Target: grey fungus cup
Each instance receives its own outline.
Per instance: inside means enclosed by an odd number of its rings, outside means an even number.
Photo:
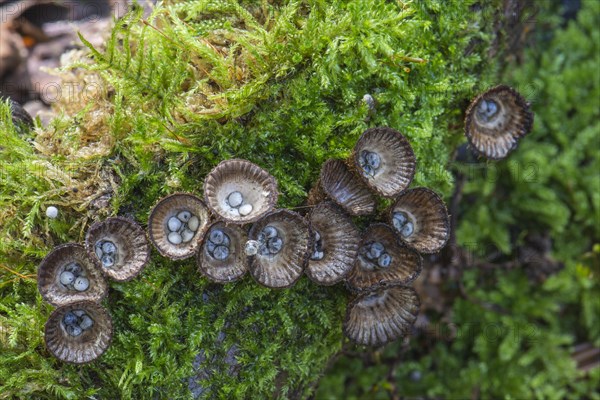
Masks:
[[[408,284],[418,277],[422,268],[422,258],[417,252],[402,245],[396,233],[389,225],[377,223],[369,226],[363,234],[354,267],[346,279],[351,290],[360,291],[368,290],[376,286],[394,284]]]
[[[151,211],[148,223],[149,238],[161,255],[174,260],[192,257],[200,246],[204,234],[210,222],[210,216],[209,211],[204,202],[195,195],[187,193],[176,193],[165,197],[158,202]]]
[[[250,258],[249,267],[252,277],[261,285],[272,288],[284,288],[292,286],[304,273],[312,243],[311,231],[308,223],[303,217],[296,213],[288,210],[276,210],[257,221],[250,230],[248,243],[246,247],[246,253]]]
[[[409,186],[415,174],[416,162],[415,155],[409,142],[400,132],[388,127],[376,127],[365,130],[357,142],[349,161],[350,166],[368,187],[379,195],[390,198],[394,197]]]
[[[332,285],[341,281],[345,278],[353,267],[361,239],[360,233],[348,215],[338,206],[331,202],[323,202],[313,208],[308,217],[311,226],[313,238],[308,264],[306,270],[306,275],[317,284],[324,285]]]
[[[85,300],[99,302],[106,296],[108,289],[107,283],[103,275],[94,263],[82,245],[74,243],[68,243],[56,247],[43,259],[38,268],[38,289],[44,300],[55,306],[60,306],[70,303]]]
[[[359,295],[348,305],[345,320],[343,324],[343,330],[345,335],[354,342],[360,345],[373,346],[381,346],[408,334],[415,322],[420,308],[420,299],[413,288],[397,284],[388,286],[377,287]]]
[[[199,270],[210,280],[219,283],[227,283],[236,281],[243,277],[248,269],[248,260],[245,252],[245,248],[247,240],[247,232],[238,225],[227,224],[222,221],[218,221],[210,226],[205,235],[196,257]]]
[[[533,126],[534,117],[529,104],[522,95],[512,88],[505,85],[499,85],[477,96],[471,103],[466,112],[465,121],[465,134],[470,144],[479,154],[491,159],[500,159],[504,158],[517,147],[519,139],[529,133]]]
[[[94,224],[87,231],[85,242],[85,246],[89,256],[106,276],[116,281],[127,281],[132,279],[142,272],[149,259],[150,253],[150,247],[144,231],[138,224],[129,219],[121,217],[113,217]]]
[[[112,319],[106,310],[97,303],[89,301],[83,301],[68,304],[60,307],[53,311],[45,325],[45,341],[47,349],[59,360],[75,364],[84,364],[93,361],[105,352],[110,345],[113,333]]]
[[[375,198],[368,188],[347,166],[342,160],[334,159],[329,159],[322,166],[319,179],[309,194],[308,204],[315,205],[325,200],[330,199],[342,208],[349,214],[353,216],[366,215],[372,214],[375,210],[376,201]]]
[[[204,198],[212,213],[225,222],[239,225],[255,222],[274,209],[279,195],[276,179],[263,169],[247,160],[237,159],[233,159],[220,162],[207,176],[204,183]]]
[[[403,243],[423,254],[432,254],[441,250],[446,244],[450,235],[450,223],[447,209],[442,199],[434,192],[428,188],[418,187],[403,192],[389,209],[387,218],[390,224],[395,229]]]

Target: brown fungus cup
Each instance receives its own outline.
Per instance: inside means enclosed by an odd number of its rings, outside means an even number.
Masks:
[[[308,259],[309,251],[312,245],[311,234],[308,222],[297,213],[287,210],[277,210],[267,215],[258,221],[251,227],[245,249],[246,254],[250,257],[249,266],[250,272],[254,279],[261,285],[272,288],[283,288],[292,286],[303,274]]]
[[[97,303],[88,301],[83,301],[69,304],[56,309],[50,316],[45,325],[45,341],[47,349],[57,358],[68,363],[81,364],[88,363],[96,359],[104,353],[110,345],[113,333],[112,320],[107,311]]]
[[[375,197],[358,177],[353,174],[342,160],[334,159],[328,159],[322,166],[319,179],[317,183],[310,192],[308,202],[311,205],[315,205],[327,199],[330,199],[340,206],[349,214],[355,216],[372,214],[375,209]]]
[[[446,245],[450,235],[450,224],[447,209],[442,199],[430,189],[419,187],[403,192],[391,207],[388,213],[388,220],[398,234],[402,242],[421,253],[426,254],[436,253]]]
[[[408,334],[415,322],[420,308],[420,299],[413,288],[400,285],[390,285],[392,286],[379,287],[359,295],[348,305],[345,320],[343,324],[343,330],[345,335],[357,344],[369,346],[381,346]]]
[[[394,230],[386,224],[378,223],[369,226],[363,234],[354,266],[346,280],[351,289],[359,291],[366,290],[378,285],[395,284],[406,284],[411,282],[419,276],[422,268],[422,259],[417,252],[402,245]]]
[[[161,199],[151,211],[148,223],[148,227],[150,239],[160,254],[173,260],[190,258],[195,253],[199,247],[204,234],[210,222],[210,215],[207,207],[201,199],[191,194],[183,193],[176,193]]]
[[[143,229],[136,223],[129,219],[121,217],[113,217],[94,224],[87,231],[85,242],[85,246],[90,258],[95,262],[98,268],[107,276],[117,281],[127,281],[132,279],[140,273],[148,262],[150,253],[150,247]]]
[[[38,268],[38,275],[37,279],[39,292],[46,301],[55,306],[60,306],[73,302],[86,300],[99,302],[107,295],[108,286],[103,275],[86,252],[84,246],[74,243],[68,243],[56,247],[43,259]]]
[[[219,163],[207,176],[204,183],[204,193],[206,202],[211,211],[221,219],[229,223],[244,224],[254,222],[273,210],[277,202],[278,196],[277,182],[274,177],[258,166],[246,160],[238,159],[231,159]]]
[[[471,103],[466,112],[465,123],[465,134],[470,144],[479,154],[492,159],[501,159],[507,156],[509,152],[516,148],[519,139],[531,131],[533,124],[534,116],[530,109],[530,105],[517,91],[506,85],[499,85],[477,96]]]
[[[228,225],[222,221],[218,221],[210,226],[204,237],[202,244],[197,254],[197,264],[200,271],[211,280],[215,282],[222,283],[234,282],[239,279],[247,272],[248,266],[248,259],[245,252],[245,248],[247,240],[247,233],[242,227],[235,225]]]
[[[353,267],[361,239],[360,233],[348,215],[338,206],[331,202],[323,202],[313,208],[309,216],[309,220],[313,236],[313,243],[306,271],[307,276],[316,283],[323,285],[332,285],[343,280]]]
[[[361,135],[354,148],[349,161],[352,170],[365,182],[368,187],[380,195],[387,197],[393,197],[409,186],[415,174],[416,160],[411,146],[407,139],[399,132],[389,127],[377,127],[368,129]]]

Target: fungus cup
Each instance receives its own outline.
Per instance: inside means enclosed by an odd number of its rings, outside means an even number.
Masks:
[[[446,245],[450,235],[450,223],[447,209],[442,199],[430,189],[419,187],[403,192],[389,210],[388,217],[390,224],[395,229],[403,243],[423,254],[430,254],[438,252]]]
[[[210,226],[203,240],[200,248],[197,254],[197,264],[200,271],[211,280],[220,283],[226,283],[235,281],[241,278],[246,272],[248,268],[247,264],[248,260],[244,249],[247,241],[247,232],[239,226],[233,225],[228,225],[221,221],[218,221]]]
[[[143,229],[136,223],[129,219],[121,217],[114,217],[94,224],[87,231],[85,242],[85,246],[89,256],[103,273],[116,281],[127,281],[132,279],[140,273],[148,262],[150,253],[150,247]]]
[[[60,306],[73,302],[86,300],[98,302],[106,296],[108,288],[107,284],[102,274],[87,253],[83,245],[72,243],[68,243],[56,247],[43,259],[38,268],[38,290],[46,301],[55,306]]]
[[[191,194],[183,193],[176,193],[161,199],[151,211],[148,223],[150,239],[160,254],[173,260],[189,258],[195,253],[200,245],[203,236],[210,222],[209,210],[201,199]]]
[[[318,181],[309,194],[308,204],[315,205],[329,198],[344,209],[349,214],[355,216],[372,214],[375,209],[375,199],[373,195],[369,190],[348,168],[342,160],[334,159],[329,159],[323,164]]]
[[[395,284],[408,284],[418,277],[422,268],[422,259],[418,253],[400,244],[398,237],[393,229],[385,224],[377,223],[369,226],[363,234],[354,266],[347,277],[347,282],[351,289],[359,291],[366,290],[378,285]]]
[[[256,242],[257,250],[256,254],[251,256],[249,263],[249,268],[252,276],[261,285],[273,288],[283,288],[292,286],[301,276],[304,271],[312,245],[311,232],[307,221],[297,213],[287,210],[277,210],[267,215],[255,223],[249,231],[249,242]]]
[[[343,324],[343,330],[345,335],[357,344],[371,346],[381,346],[408,334],[410,329],[415,322],[419,311],[420,303],[419,297],[413,288],[400,285],[392,285],[384,287],[379,287],[359,295],[348,305],[345,320]]]
[[[53,311],[45,325],[45,341],[47,349],[57,358],[68,363],[81,364],[88,363],[94,360],[104,353],[110,345],[113,333],[112,320],[107,311],[97,303],[89,301],[83,301],[68,304]]]
[[[380,195],[387,197],[393,197],[409,186],[415,174],[416,162],[415,155],[409,142],[400,132],[388,127],[377,127],[368,129],[361,135],[354,148],[349,160],[350,168],[365,182],[368,187]]]
[[[323,285],[332,285],[344,279],[353,267],[361,238],[358,230],[348,215],[339,207],[331,202],[323,202],[316,206],[309,215],[309,220],[313,235],[313,243],[306,271],[307,276],[316,283]]]
[[[514,89],[505,85],[499,85],[477,96],[471,103],[466,112],[465,123],[465,134],[470,144],[479,154],[492,159],[502,159],[511,151],[517,147],[518,140],[532,130],[534,116],[530,109],[530,104]]]
[[[238,159],[233,159],[220,162],[207,176],[204,185],[205,200],[211,211],[221,219],[229,223],[244,224],[254,222],[273,210],[277,202],[278,196],[277,182],[274,177],[258,166],[246,160]]]

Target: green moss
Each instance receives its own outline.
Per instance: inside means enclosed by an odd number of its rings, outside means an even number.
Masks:
[[[292,289],[279,291],[261,288],[249,279],[221,287],[209,283],[197,273],[193,260],[172,263],[153,252],[151,263],[136,282],[112,284],[106,305],[116,323],[113,346],[97,362],[81,367],[68,366],[52,358],[43,346],[43,326],[52,308],[41,302],[32,276],[42,256],[58,243],[81,241],[88,224],[114,214],[128,215],[145,224],[151,207],[161,196],[176,191],[202,192],[202,179],[219,161],[234,157],[246,158],[269,170],[280,182],[280,207],[301,207],[326,158],[347,156],[356,139],[367,127],[385,125],[401,130],[413,145],[419,165],[415,182],[448,194],[453,180],[446,168],[453,146],[462,140],[460,107],[471,97],[490,36],[478,27],[490,17],[462,2],[422,2],[314,1],[296,2],[263,2],[203,1],[167,2],[145,21],[137,10],[118,21],[105,49],[90,49],[90,58],[79,58],[62,72],[94,90],[85,98],[65,99],[56,107],[64,113],[45,129],[39,128],[28,137],[19,136],[12,127],[6,105],[0,105],[3,178],[0,184],[0,261],[3,267],[0,277],[0,397],[33,398],[190,398],[190,377],[196,376],[204,396],[224,398],[259,397],[306,397],[343,341],[341,327],[347,295],[342,287],[320,288],[304,278]],[[48,222],[43,213],[48,205],[59,206],[59,219]],[[372,116],[361,98],[368,93],[378,102]],[[238,359],[233,366],[227,363],[228,355]]]
[[[368,355],[342,357],[321,383],[316,398],[385,398],[398,393],[411,398],[452,398],[560,399],[599,398],[600,367],[586,373],[578,369],[572,353],[576,345],[584,343],[600,346],[600,227],[599,220],[600,195],[598,139],[600,135],[600,83],[597,78],[599,69],[600,7],[597,1],[584,1],[577,18],[561,29],[559,11],[553,4],[541,2],[533,44],[525,53],[523,65],[508,65],[503,73],[504,81],[528,94],[535,116],[534,131],[520,141],[519,148],[504,161],[457,164],[456,168],[466,178],[458,221],[457,241],[475,258],[494,258],[487,263],[495,269],[467,269],[459,279],[440,283],[435,302],[447,301],[450,309],[443,316],[431,309],[424,317],[425,328],[418,329],[409,346],[394,344]],[[553,244],[547,259],[524,260],[523,245],[528,234],[547,235]],[[542,282],[529,280],[527,272],[544,273],[544,264],[551,258],[564,263],[564,269]],[[511,271],[501,267],[512,264]]]

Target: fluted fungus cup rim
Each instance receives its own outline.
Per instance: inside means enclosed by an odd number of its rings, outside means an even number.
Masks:
[[[418,252],[402,244],[393,228],[383,223],[374,223],[367,227],[362,236],[354,266],[346,278],[347,287],[354,292],[367,291],[379,286],[398,284],[407,285],[414,281],[420,274],[422,270],[422,258]]]
[[[122,282],[131,280],[140,274],[148,263],[150,255],[150,245],[146,237],[146,233],[138,223],[128,218],[117,216],[93,224],[86,233],[85,246],[89,256],[94,262],[98,269],[108,277],[116,281]]]
[[[78,365],[91,363],[105,353],[112,343],[113,333],[113,325],[111,316],[105,308],[95,301],[79,301],[61,306],[53,311],[44,326],[44,341],[49,352],[58,359],[64,362]]]
[[[312,245],[305,273],[316,284],[328,286],[333,285],[344,280],[353,267],[361,239],[360,233],[350,217],[341,207],[331,201],[325,201],[314,207],[307,217],[309,222],[312,234]]]
[[[356,143],[349,160],[351,168],[370,189],[379,195],[390,198],[394,197],[407,188],[413,180],[416,169],[416,157],[408,139],[402,133],[392,128],[383,126],[366,129]]]
[[[196,256],[197,265],[200,272],[210,280],[219,283],[227,283],[234,282],[242,278],[248,272],[248,258],[245,251],[248,235],[245,229],[238,225],[232,224],[228,224],[223,221],[218,221],[209,226],[198,250]],[[214,235],[217,231],[222,233],[218,235]]]
[[[256,254],[249,255],[249,271],[255,281],[261,285],[271,288],[287,288],[293,286],[302,276],[306,267],[312,243],[312,234],[308,221],[298,213],[285,209],[280,209],[269,213],[252,225],[248,235],[248,242],[256,242],[258,247]]]
[[[230,223],[241,225],[256,222],[274,209],[279,195],[277,181],[269,172],[257,165],[247,160],[241,159],[231,159],[222,161],[208,174],[204,182],[204,197],[207,205],[212,213],[220,219]]]
[[[44,300],[53,305],[59,307],[74,302],[87,300],[99,302],[108,294],[108,285],[104,277],[88,254],[84,246],[78,243],[67,243],[54,247],[44,258],[38,267],[37,277],[38,289]]]
[[[174,193],[160,199],[151,211],[148,222],[148,231],[150,240],[161,255],[174,260],[187,259],[195,254],[210,223],[210,214],[208,208],[202,199],[192,193]]]
[[[495,160],[503,159],[518,146],[519,139],[528,134],[533,127],[534,115],[530,108],[530,104],[519,92],[507,85],[498,85],[476,96],[471,103],[465,113],[465,134],[471,147],[480,155]]]
[[[420,307],[420,299],[414,288],[401,284],[390,285],[377,287],[359,294],[348,304],[343,325],[344,335],[357,344],[376,347],[381,346],[408,335],[418,316]]]
[[[393,227],[402,243],[408,247],[424,254],[433,254],[439,252],[448,242],[451,230],[448,210],[442,198],[434,191],[425,187],[415,187],[401,193],[389,209],[387,217],[389,225]]]
[[[356,176],[342,159],[329,159],[322,164],[320,175],[316,188],[317,190],[313,192],[313,196],[317,198],[317,201],[322,200],[317,192],[321,190],[327,198],[331,200],[343,209],[349,214],[353,216],[369,215],[375,212],[376,200],[373,194],[361,179]],[[316,204],[316,201],[308,201],[312,204]]]

